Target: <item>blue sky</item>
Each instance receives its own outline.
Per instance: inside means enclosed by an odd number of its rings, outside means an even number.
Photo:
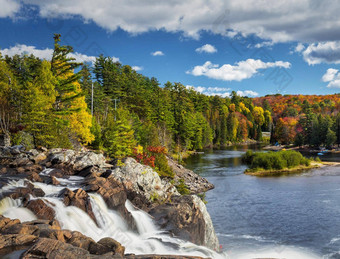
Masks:
[[[227,2],[222,0],[190,0],[186,1],[172,0],[167,1],[145,0],[72,0],[0,0],[0,47],[3,55],[11,55],[23,53],[31,53],[49,60],[53,46],[53,33],[62,33],[62,43],[73,46],[75,51],[74,56],[80,61],[93,62],[96,56],[102,53],[131,66],[146,76],[154,76],[163,84],[168,81],[179,82],[206,94],[228,96],[232,90],[237,91],[240,95],[257,96],[280,93],[285,94],[330,94],[340,92],[340,73],[338,69],[340,61],[340,20],[338,16],[340,5],[333,1],[304,0],[299,2],[291,0],[264,1],[246,0],[231,0]]]

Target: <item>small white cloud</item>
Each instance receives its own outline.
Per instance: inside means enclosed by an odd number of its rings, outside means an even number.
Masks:
[[[254,75],[261,69],[266,69],[276,67],[290,68],[291,64],[288,62],[279,61],[273,62],[264,62],[260,60],[248,59],[247,60],[238,62],[234,65],[226,64],[220,67],[216,64],[213,64],[209,61],[205,62],[202,66],[196,66],[190,71],[185,72],[191,74],[195,76],[204,76],[215,79],[219,80],[228,81],[239,81],[250,78]]]
[[[53,50],[53,49],[48,48],[42,49],[38,49],[34,46],[29,46],[22,44],[18,44],[13,47],[3,49],[1,52],[4,55],[13,56],[17,54],[19,55],[24,54],[28,54],[28,55],[32,54],[37,57],[41,59],[49,60],[52,58]],[[71,53],[70,52],[69,57],[75,58],[76,62],[88,63],[92,63],[93,64],[95,62],[96,58],[95,56],[90,56],[76,52],[75,53]],[[113,57],[112,56],[114,62],[119,61],[119,58]]]
[[[237,94],[238,95],[243,97],[246,96],[250,97],[254,97],[258,96],[258,93],[254,91],[250,90],[248,90],[242,91],[240,90],[236,92]]]
[[[134,71],[139,71],[143,70],[143,67],[139,66],[132,66],[132,69],[136,70]]]
[[[164,53],[161,51],[154,51],[156,52],[152,52],[151,55],[154,56],[164,56]]]
[[[274,45],[274,42],[270,41],[265,41],[261,43],[257,43],[254,47],[256,48],[269,47],[270,47]]]
[[[295,48],[295,52],[300,52],[305,49],[305,47],[302,43],[298,43],[296,47]]]
[[[329,82],[327,86],[329,88],[340,88],[340,75],[339,70],[331,68],[329,68],[323,76],[322,79],[323,82]]]
[[[217,50],[214,46],[209,44],[206,44],[196,49],[196,52],[201,53],[205,52],[206,53],[213,53],[217,52]]]

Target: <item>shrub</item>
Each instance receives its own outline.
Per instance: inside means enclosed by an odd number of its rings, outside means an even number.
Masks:
[[[301,153],[296,151],[290,151],[267,152],[265,153],[262,152],[256,153],[249,151],[243,156],[243,161],[249,165],[250,169],[257,169],[261,168],[267,170],[272,170],[270,169],[279,170],[286,168],[291,168],[296,167],[300,165],[304,165],[309,166],[311,161],[310,159],[303,157]]]

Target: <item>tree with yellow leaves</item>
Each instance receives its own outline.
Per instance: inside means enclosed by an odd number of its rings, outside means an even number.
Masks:
[[[79,83],[80,75],[79,73],[74,73],[74,70],[82,64],[75,62],[74,58],[67,56],[74,50],[69,46],[62,46],[59,44],[60,40],[60,34],[55,34],[54,39],[54,50],[51,62],[51,70],[56,79],[56,86],[55,88],[57,92],[56,100],[54,104],[54,109],[59,128],[60,128],[60,134],[66,134],[68,132],[64,130],[69,128],[71,132],[77,135],[78,140],[79,140],[86,144],[94,140],[94,137],[91,132],[90,129],[92,125],[92,116],[88,113],[84,95],[82,94],[82,90]]]

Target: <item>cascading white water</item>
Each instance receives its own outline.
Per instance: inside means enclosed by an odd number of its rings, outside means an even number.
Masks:
[[[98,194],[89,194],[93,212],[96,217],[97,225],[85,212],[78,208],[73,206],[65,206],[58,195],[63,188],[67,187],[73,190],[79,188],[81,183],[81,178],[77,177],[76,178],[62,179],[60,186],[54,186],[41,183],[31,183],[45,192],[44,200],[48,201],[47,205],[53,208],[56,213],[56,218],[60,223],[63,229],[68,229],[74,231],[78,231],[92,238],[97,241],[105,237],[110,237],[121,243],[126,249],[126,253],[145,254],[165,254],[188,255],[216,258],[227,258],[227,254],[220,254],[202,246],[198,246],[194,244],[171,236],[159,230],[153,222],[151,217],[146,213],[137,209],[127,200],[126,206],[134,218],[139,233],[135,233],[129,230],[127,225],[123,218],[116,212],[108,208],[102,197]],[[10,218],[18,218],[22,221],[28,221],[36,219],[32,212],[25,208],[22,208],[22,203],[20,199],[16,200],[9,198],[4,198],[0,203],[0,213]],[[18,181],[11,181],[8,186],[3,187],[9,190],[18,187],[26,186],[23,180]],[[50,172],[43,171],[44,175]]]

